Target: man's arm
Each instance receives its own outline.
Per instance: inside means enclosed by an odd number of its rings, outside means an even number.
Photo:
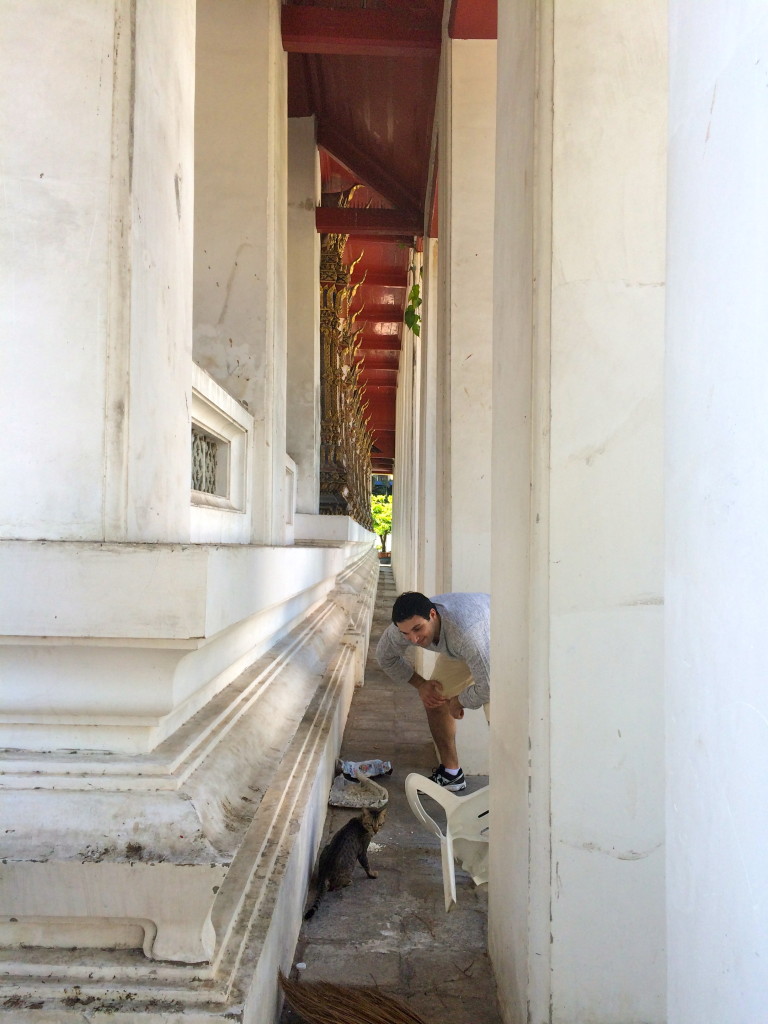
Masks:
[[[477,709],[490,702],[490,668],[489,659],[480,653],[466,658],[474,682],[458,695],[458,700],[462,707],[469,709]]]
[[[464,648],[464,657],[473,678],[473,683],[458,695],[458,702],[462,707],[470,709],[477,709],[490,702],[490,625],[488,621],[478,621],[468,633],[465,639]]]
[[[408,682],[417,689],[422,702],[427,709],[432,709],[447,703],[449,699],[442,695],[442,684],[437,680],[432,679],[426,680],[417,673],[415,671]]]
[[[376,658],[380,668],[396,683],[411,683],[411,677],[415,675],[413,665],[404,655],[409,646],[408,642],[394,624],[390,624],[381,635],[376,650]]]

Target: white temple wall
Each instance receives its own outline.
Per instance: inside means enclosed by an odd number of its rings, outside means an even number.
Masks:
[[[320,442],[320,316],[319,282],[320,236],[316,229],[315,210],[320,201],[319,160],[315,138],[316,130],[314,117],[288,119],[288,271],[287,434],[286,439],[287,449],[297,466],[297,492],[296,509],[299,514],[317,515],[319,510]]]
[[[285,56],[280,35],[280,5],[276,0],[255,4],[240,0],[199,0],[197,7],[197,39],[195,127],[194,358],[255,418],[252,476],[253,523],[251,540],[257,543],[284,543],[284,522],[286,377],[287,183],[287,125]]]
[[[14,143],[5,153],[6,197],[3,250],[9,255],[3,309],[5,371],[2,412],[5,435],[3,476],[14,484],[3,489],[0,528],[3,537],[78,540],[184,541],[188,537],[191,247],[194,3],[178,0],[165,4],[117,2],[98,6],[79,0],[64,5],[39,0],[3,6],[3,126]]]
[[[768,199],[764,171],[768,155],[768,67],[768,8],[763,4],[717,0],[703,6],[690,0],[670,0],[670,130],[666,405],[667,409],[666,724],[668,773],[667,814],[669,1024],[744,1024],[765,1019],[768,1002],[768,787],[767,608],[768,428],[764,405],[768,376]]]

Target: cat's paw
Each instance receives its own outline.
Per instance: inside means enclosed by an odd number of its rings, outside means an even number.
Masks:
[[[368,873],[368,877],[373,879],[378,877],[378,871],[369,871]]]

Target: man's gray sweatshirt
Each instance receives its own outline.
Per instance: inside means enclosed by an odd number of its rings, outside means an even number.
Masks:
[[[437,608],[441,623],[439,641],[424,648],[467,663],[474,682],[458,696],[459,703],[465,708],[475,709],[490,702],[490,595],[482,593],[450,593],[430,598]],[[401,633],[396,624],[391,623],[383,633],[376,648],[376,658],[383,671],[395,682],[408,683],[414,672],[413,664],[405,658],[405,652],[415,646]]]

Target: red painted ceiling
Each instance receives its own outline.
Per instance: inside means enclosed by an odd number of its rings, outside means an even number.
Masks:
[[[362,362],[361,377],[373,440],[372,471],[393,472],[395,449],[395,404],[408,272],[413,248],[420,248],[423,231],[432,234],[436,225],[437,180],[433,132],[444,6],[444,0],[286,0],[282,12],[283,45],[288,53],[288,112],[290,117],[316,116],[323,193],[334,193],[359,183],[349,210],[318,208],[318,230],[350,234],[346,254],[350,262],[359,258],[352,281],[366,279],[356,295],[357,325],[364,324],[359,355]],[[495,38],[497,0],[448,0],[448,31],[455,38]]]

